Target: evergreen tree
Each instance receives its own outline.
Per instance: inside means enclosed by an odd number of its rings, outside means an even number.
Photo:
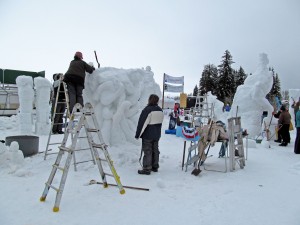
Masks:
[[[234,80],[233,71],[231,64],[233,64],[232,57],[229,51],[227,49],[222,57],[223,58],[222,63],[218,66],[219,70],[218,68],[219,75],[216,89],[217,93],[216,94],[219,100],[225,103],[226,102],[230,101],[230,104],[232,101],[234,96],[235,90]]]
[[[242,67],[240,66],[239,70],[236,72],[235,77],[235,90],[236,92],[236,88],[241,85],[245,83],[244,82],[247,77],[247,75]]]
[[[280,81],[278,74],[276,72],[274,79],[272,94],[275,96],[277,96],[281,99],[282,98],[281,94],[281,90]]]
[[[197,85],[196,85],[193,91],[193,96],[197,96],[198,92],[198,88]]]
[[[275,97],[279,97],[277,98],[282,99],[280,87],[280,81],[277,73],[275,74],[274,68],[269,68],[269,72],[270,70],[272,73],[273,79],[273,83],[272,87],[270,91],[266,96],[266,97],[270,103],[271,104],[275,107],[276,104]]]
[[[199,82],[199,91],[201,92],[201,96],[202,95],[210,91],[213,93],[211,94],[215,94],[217,80],[218,78],[218,71],[216,66],[212,64],[207,64],[206,66],[205,64],[202,74],[202,76]]]

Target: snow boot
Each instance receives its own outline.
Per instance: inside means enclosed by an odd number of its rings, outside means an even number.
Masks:
[[[150,170],[142,169],[143,170],[138,170],[138,174],[146,175],[150,175],[151,173],[151,171]]]

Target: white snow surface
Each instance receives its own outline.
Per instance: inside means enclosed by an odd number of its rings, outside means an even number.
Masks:
[[[271,147],[250,140],[245,169],[238,168],[233,172],[222,173],[204,170],[197,177],[191,174],[193,167],[189,166],[187,172],[181,169],[184,140],[174,135],[164,134],[164,130],[168,128],[169,117],[165,116],[160,143],[160,167],[158,173],[153,173],[149,176],[136,174],[140,166],[138,160],[140,155],[141,139],[138,146],[129,142],[120,146],[109,146],[108,151],[123,185],[147,188],[151,191],[144,191],[127,189],[124,195],[119,194],[118,188],[111,186],[104,188],[100,185],[87,185],[91,179],[102,181],[97,167],[90,162],[79,164],[77,173],[71,165],[61,201],[59,213],[51,211],[54,205],[56,192],[51,188],[45,202],[39,201],[57,155],[49,155],[45,161],[43,151],[45,151],[48,135],[39,135],[39,153],[33,156],[20,159],[17,146],[9,147],[0,144],[0,183],[1,187],[0,204],[0,223],[7,225],[22,225],[37,224],[50,225],[54,224],[75,225],[95,225],[102,224],[111,225],[120,224],[137,225],[170,224],[175,225],[188,224],[192,225],[203,224],[226,225],[279,225],[283,224],[298,225],[300,220],[299,208],[300,162],[300,156],[293,153],[295,131],[291,132],[292,142],[286,147],[279,147],[277,143],[271,142]],[[206,161],[207,169],[223,169],[224,163],[224,158],[217,158],[220,146],[218,142],[210,151],[211,156]],[[0,139],[5,139],[6,136],[18,134],[18,130],[13,124],[17,124],[17,117],[9,118],[0,116],[0,122],[8,128],[0,131]],[[60,180],[60,174],[58,171],[52,184],[58,187]],[[63,135],[53,135],[53,141],[61,142]],[[109,176],[108,183],[116,183]],[[77,160],[81,159],[77,153]]]
[[[111,186],[104,188],[99,184],[87,185],[91,179],[102,181],[97,167],[91,162],[78,164],[76,173],[71,165],[58,212],[53,212],[56,191],[50,189],[45,202],[39,201],[56,158],[55,154],[49,156],[44,161],[44,153],[49,135],[37,133],[39,137],[39,153],[33,156],[24,158],[17,142],[13,142],[8,147],[0,143],[0,183],[1,187],[0,204],[0,224],[9,225],[22,225],[37,224],[50,225],[54,224],[75,225],[117,224],[128,225],[178,224],[249,225],[299,225],[300,217],[298,204],[300,200],[299,190],[300,182],[300,156],[294,154],[295,130],[291,132],[291,143],[286,147],[279,147],[277,143],[263,139],[260,145],[253,139],[248,140],[246,167],[242,170],[237,165],[235,171],[226,173],[209,171],[203,169],[199,176],[190,175],[194,166],[188,166],[187,171],[181,169],[183,154],[184,139],[163,132],[168,129],[169,119],[167,113],[164,119],[161,139],[159,143],[160,153],[160,171],[149,176],[136,174],[141,167],[139,161],[141,149],[141,140],[135,140],[134,135],[140,111],[146,106],[149,95],[155,93],[161,97],[159,86],[155,83],[150,66],[145,69],[129,69],[101,68],[86,77],[84,100],[92,103],[111,158],[123,185],[147,188],[151,191],[127,189],[125,194],[121,195],[116,187]],[[222,113],[222,104],[213,96],[209,94],[209,101],[215,104],[215,119],[226,122],[229,117],[236,114],[235,106],[239,106],[238,115],[242,117],[243,128],[251,131],[254,136],[261,132],[261,116],[263,111],[270,111],[269,106],[261,96],[270,88],[269,74],[266,67],[268,61],[266,55],[262,54],[257,72],[251,76],[252,82],[247,81],[244,86],[238,89],[231,112]],[[20,135],[19,124],[23,121],[24,113],[32,113],[27,109],[13,117],[0,117],[0,139],[4,141],[7,136]],[[218,142],[210,150],[210,157],[205,161],[206,169],[224,170],[224,158],[218,158],[220,146]],[[33,82],[20,77],[19,84],[27,88],[20,96],[31,102]],[[77,162],[91,157],[89,151],[75,153]],[[64,135],[51,135],[51,141],[61,143]],[[54,187],[60,184],[60,172],[58,171],[53,181]],[[276,125],[276,119],[265,118],[266,124]],[[34,123],[32,122],[24,127],[34,131]],[[80,140],[77,147],[83,147],[87,144]],[[115,180],[108,176],[108,182],[114,184]],[[269,129],[274,135],[274,125]],[[36,114],[42,116],[38,108]],[[108,168],[104,167],[108,173]]]

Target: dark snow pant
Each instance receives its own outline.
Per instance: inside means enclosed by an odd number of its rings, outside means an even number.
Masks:
[[[84,85],[82,84],[72,83],[68,82],[67,85],[69,97],[69,101],[70,113],[72,113],[74,105],[77,103],[80,103],[83,107],[83,101],[82,92],[84,88]]]
[[[297,129],[296,138],[294,148],[294,153],[296,154],[300,154],[300,127],[295,128]]]
[[[289,126],[291,125],[287,124],[283,124],[279,130],[278,133],[278,140],[282,140],[283,143],[289,143],[290,141]]]
[[[160,153],[158,147],[158,141],[154,140],[152,140],[142,139],[142,151],[144,152],[143,161],[143,169],[150,170],[153,168],[159,169],[159,155]]]
[[[53,125],[52,131],[55,132],[62,131],[63,121],[63,113],[64,115],[66,105],[63,103],[57,103],[55,115]],[[52,103],[52,113],[54,113],[54,108],[56,99],[54,99]],[[62,100],[57,100],[60,101],[64,101]]]

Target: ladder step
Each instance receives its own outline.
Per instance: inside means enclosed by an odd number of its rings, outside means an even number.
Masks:
[[[100,130],[98,129],[92,128],[88,128],[87,131],[90,132],[98,132]]]
[[[104,173],[105,175],[109,176],[114,177],[112,174]]]
[[[90,150],[90,148],[79,148],[81,149],[76,149],[73,151],[81,151],[86,150]]]
[[[86,136],[80,136],[82,137],[78,137],[78,139],[85,139],[89,137]]]
[[[195,144],[191,146],[187,149],[190,151],[196,150],[198,146],[199,145]]]
[[[64,115],[66,113],[54,113],[57,115]]]
[[[58,143],[49,143],[49,145],[57,145],[62,143],[60,142]],[[48,151],[49,151],[53,149],[49,149]]]
[[[59,188],[57,188],[54,186],[48,183],[46,183],[45,182],[46,186],[48,186],[58,192],[59,190]]]
[[[58,170],[64,171],[64,168],[60,167],[59,165],[53,164],[52,166],[55,168],[60,169]]]
[[[105,159],[103,159],[99,157],[100,158],[96,157],[95,160],[103,161],[104,162],[109,162]]]
[[[104,144],[97,144],[93,143],[92,146],[93,147],[97,148],[101,148],[102,149],[106,147],[106,144],[102,143]]]
[[[93,161],[94,160],[84,160],[86,161],[81,161],[74,163],[77,164]]]
[[[62,146],[59,146],[59,149],[63,151],[69,152],[73,151],[69,148],[65,147]]]
[[[197,159],[201,158],[197,155],[195,155],[186,163],[189,165],[195,163],[197,161],[199,160]]]

